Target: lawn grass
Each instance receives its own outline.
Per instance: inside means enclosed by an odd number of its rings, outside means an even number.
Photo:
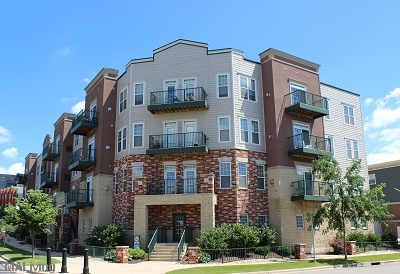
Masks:
[[[46,264],[47,262],[47,257],[43,255],[39,255],[35,253],[35,258],[32,258],[32,256],[31,252],[27,252],[27,251],[16,248],[6,244],[6,247],[0,246],[0,254],[1,254],[5,257],[15,262],[24,263],[27,265],[31,263],[35,265],[40,264]],[[61,263],[59,260],[52,258],[51,263],[58,264],[56,263]]]
[[[396,260],[400,260],[400,253],[389,253],[391,254],[370,255],[364,256],[350,257],[347,261],[343,259],[338,258],[332,259],[318,259],[316,264],[313,260],[304,261],[282,262],[271,263],[263,264],[255,264],[233,265],[225,265],[204,267],[188,268],[166,272],[169,274],[178,274],[182,273],[197,274],[210,273],[214,274],[237,273],[254,272],[269,271],[280,270],[297,269],[330,266],[337,265],[361,263],[371,262]]]

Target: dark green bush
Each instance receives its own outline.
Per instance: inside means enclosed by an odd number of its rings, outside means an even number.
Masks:
[[[110,226],[95,226],[85,241],[86,246],[87,245],[105,247],[114,247],[122,243],[123,236],[121,231],[119,227],[113,224],[108,225]]]
[[[349,241],[364,242],[367,240],[367,235],[366,235],[362,232],[358,231],[354,231],[354,232],[349,233],[346,238],[348,242]]]
[[[268,246],[260,246],[255,248],[255,253],[259,255],[267,255],[270,251],[270,247]]]
[[[211,257],[210,254],[207,253],[202,251],[199,251],[198,258],[198,262],[201,263],[209,263],[211,261]]]
[[[228,243],[229,248],[238,248],[253,247],[258,246],[258,245],[260,241],[258,230],[253,227],[241,223],[237,223],[230,226],[231,230],[231,233],[229,234]]]
[[[278,248],[276,253],[281,256],[286,257],[290,257],[288,256],[294,255],[294,251],[295,251],[294,247],[288,246],[286,247],[280,247]]]
[[[105,257],[104,258],[105,261],[116,261],[116,250],[114,249],[109,249],[106,253]]]
[[[388,232],[384,232],[381,236],[381,241],[397,241],[397,236],[395,234]]]
[[[263,224],[258,229],[260,241],[259,242],[259,246],[271,246],[275,244],[276,242],[276,231],[273,229]]]
[[[225,249],[229,247],[229,243],[228,243],[230,236],[230,226],[227,224],[223,224],[220,226],[216,227],[212,229],[209,229],[202,231],[201,235],[198,239],[199,245],[202,249]]]
[[[84,241],[86,245],[97,246],[103,246],[103,243],[101,234],[106,228],[106,226],[95,226],[90,233],[85,241]]]
[[[147,253],[143,250],[139,248],[134,248],[136,249],[130,248],[129,247],[128,254],[128,258],[129,260],[138,259],[143,259],[147,258]]]
[[[370,232],[366,235],[366,241],[369,242],[380,242],[381,239],[380,236],[375,234],[376,233]]]

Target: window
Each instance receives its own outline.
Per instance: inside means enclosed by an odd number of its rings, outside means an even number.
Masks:
[[[229,95],[228,80],[228,75],[226,74],[220,74],[222,75],[217,75],[217,79],[218,93],[217,93],[219,98],[226,97],[230,96]]]
[[[219,117],[219,141],[221,142],[230,141],[230,118],[228,117]]]
[[[143,99],[144,97],[144,83],[135,83],[134,86],[134,105],[143,105],[144,101]]]
[[[75,147],[79,145],[79,135],[74,135],[74,145]]]
[[[369,174],[369,185],[375,185],[376,183],[376,175],[374,174]]]
[[[346,105],[343,105],[344,116],[344,120],[345,124],[354,125],[354,108],[350,106]]]
[[[257,165],[257,188],[260,190],[264,190],[265,188],[265,170],[264,165]]]
[[[86,219],[83,219],[83,232],[86,232],[87,228],[87,226]]]
[[[305,85],[291,82],[290,85],[291,102],[292,104],[303,103],[307,103],[306,88],[306,86]]]
[[[326,143],[326,151],[331,152],[334,154],[334,137],[331,135],[326,135],[325,138],[328,139]]]
[[[344,140],[346,141],[347,157],[349,159],[359,159],[358,142],[358,141],[348,139]]]
[[[252,101],[256,101],[256,83],[254,79],[249,78],[242,76],[240,76],[240,96],[243,100],[244,99]]]
[[[356,229],[357,228],[357,224],[355,220],[353,219],[350,220],[350,225],[351,229]]]
[[[127,103],[127,88],[124,89],[124,90],[120,92],[119,103],[119,111],[120,113],[126,109]]]
[[[143,145],[143,132],[144,124],[140,123],[141,124],[134,124],[133,127],[133,147],[142,147]]]
[[[296,227],[299,231],[300,230],[304,229],[304,216],[299,214],[297,215],[296,216]]]
[[[252,134],[251,132],[252,139],[252,143],[255,144],[259,144],[259,122],[255,120],[252,120],[251,123],[251,128]]]
[[[220,188],[231,188],[231,163],[227,162],[224,162],[220,163]]]
[[[126,217],[124,217],[126,216],[122,217],[121,224],[121,230],[124,230],[122,231],[126,230]]]
[[[267,219],[266,215],[259,215],[258,218],[258,224],[259,226],[263,225],[267,226]]]
[[[239,170],[239,188],[246,188],[248,187],[247,180],[247,163],[239,162],[238,166]]]
[[[240,223],[248,225],[249,224],[248,215],[246,214],[241,214],[239,218],[239,221]]]
[[[330,118],[330,100],[328,99],[326,99],[326,106],[328,111],[328,115],[324,116],[324,118],[329,120]]]
[[[92,218],[89,218],[89,231],[92,231],[93,229],[93,225]]]
[[[113,179],[114,187],[114,194],[117,194],[118,192],[118,181],[117,174],[119,173],[115,172],[114,175]]]
[[[143,167],[132,167],[132,191],[135,191],[135,179],[143,176]]]
[[[117,225],[117,218],[114,218],[113,223],[115,225]]]
[[[117,151],[118,153],[126,149],[127,144],[126,137],[126,132],[127,128],[126,127],[119,131],[118,132],[117,147]]]
[[[248,122],[246,118],[240,118],[240,133],[241,131],[240,138],[241,142],[248,142]]]
[[[362,228],[365,230],[369,229],[368,228],[368,222],[367,224],[366,220],[362,220],[361,222],[362,224]]]
[[[128,170],[124,169],[122,171],[122,192],[126,192],[126,183],[127,171]]]

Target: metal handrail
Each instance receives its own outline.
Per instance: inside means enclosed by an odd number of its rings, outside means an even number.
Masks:
[[[60,145],[58,145],[55,143],[50,143],[46,145],[43,149],[42,154],[44,155],[49,153],[58,154],[59,156],[60,152]]]
[[[71,191],[66,193],[66,203],[79,202],[93,202],[93,190],[91,189],[76,189],[75,190],[71,190]]]
[[[184,102],[197,101],[204,101],[207,95],[203,87],[198,87],[194,88],[178,89],[150,92],[150,105],[171,104]]]
[[[151,255],[153,252],[154,248],[157,243],[158,227],[157,227],[147,247],[148,251],[148,260],[150,260]]]
[[[300,148],[309,148],[323,151],[332,152],[333,150],[332,145],[330,139],[309,134],[305,133],[301,133],[290,137],[288,137],[289,141],[289,150],[292,150]]]
[[[194,194],[200,191],[198,187],[199,183],[199,178],[194,178],[190,179],[168,179],[151,181],[147,186],[147,195],[156,195],[177,194]]]
[[[314,106],[314,107],[318,107],[323,109],[328,110],[328,99],[325,97],[315,94],[307,92],[303,90],[297,90],[295,91],[285,95],[285,107],[289,107],[296,104],[301,103]]]
[[[194,147],[199,146],[205,146],[207,139],[206,135],[202,132],[191,132],[189,133],[181,133],[169,134],[149,135],[149,149],[155,149],[176,148]]]
[[[180,240],[178,244],[178,261],[180,261],[182,250],[183,252],[185,241],[186,228],[185,226],[181,236]]]
[[[97,123],[98,116],[98,112],[97,111],[87,110],[81,110],[75,117],[72,122],[72,128],[73,128],[79,123],[82,121]]]
[[[329,184],[328,184],[324,182],[311,180],[300,180],[291,183],[293,189],[292,196],[301,195],[323,196],[326,196],[326,191],[328,190]]]
[[[88,161],[95,162],[95,153],[96,151],[92,149],[81,148],[77,150],[70,155],[70,164],[72,164],[78,161]]]

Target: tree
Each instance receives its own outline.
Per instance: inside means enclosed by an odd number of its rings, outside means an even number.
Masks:
[[[388,203],[381,199],[385,196],[382,190],[386,184],[381,184],[370,190],[364,190],[364,179],[360,174],[361,164],[360,160],[355,161],[348,167],[343,175],[338,163],[334,158],[328,155],[324,155],[313,161],[313,165],[312,172],[316,178],[328,184],[325,195],[329,198],[329,202],[321,204],[317,207],[317,211],[313,217],[313,222],[314,226],[320,226],[325,220],[328,226],[322,231],[325,233],[330,230],[336,230],[343,235],[345,247],[346,245],[346,224],[352,221],[359,225],[363,222],[377,221],[383,224],[387,224],[384,222],[394,217],[388,211]],[[345,259],[347,260],[347,255],[346,248],[344,248]]]
[[[11,205],[9,204],[5,209],[5,219],[8,223],[19,226],[30,232],[32,239],[32,259],[35,255],[34,250],[34,245],[35,235],[39,233],[50,233],[49,225],[56,225],[56,218],[58,211],[58,207],[53,206],[52,201],[47,194],[37,190],[28,190],[26,198],[16,200],[16,206]]]

